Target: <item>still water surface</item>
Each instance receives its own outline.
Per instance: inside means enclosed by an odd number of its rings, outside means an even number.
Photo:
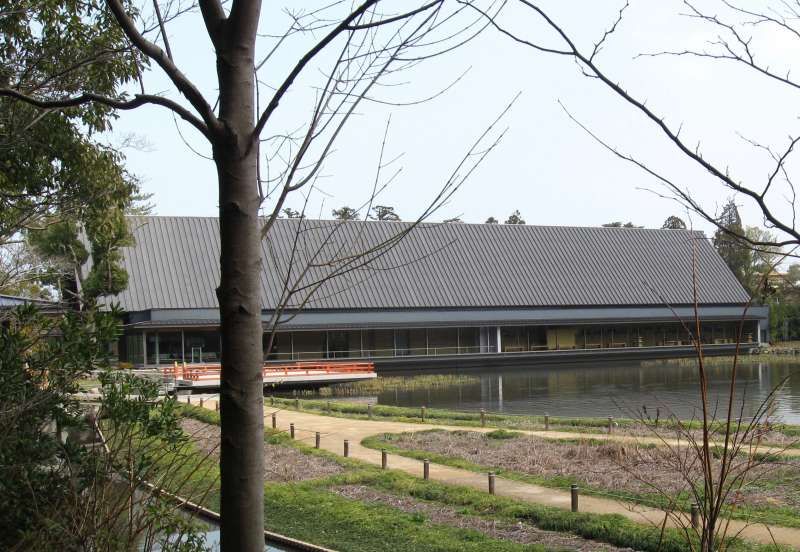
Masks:
[[[548,413],[553,416],[628,417],[631,411],[645,407],[653,414],[660,407],[662,417],[670,412],[686,420],[699,414],[698,368],[685,362],[659,361],[655,362],[623,364],[588,364],[554,367],[534,367],[526,369],[490,369],[457,372],[473,377],[468,382],[430,389],[392,390],[379,393],[376,399],[378,404],[406,406],[423,406],[473,411],[483,408],[489,411],[537,415]],[[785,361],[756,362],[748,361],[738,366],[735,407],[744,406],[743,416],[750,417],[775,387],[787,379],[775,397],[775,413],[783,423],[800,424],[800,361]],[[732,366],[727,362],[707,367],[710,377],[709,393],[713,404],[721,409],[726,405]]]

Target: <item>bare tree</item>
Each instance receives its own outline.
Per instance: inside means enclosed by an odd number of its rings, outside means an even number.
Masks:
[[[130,51],[100,51],[90,59],[76,61],[76,67],[99,66],[110,56],[127,55],[141,57],[168,78],[181,100],[146,91],[146,75],[139,75],[140,90],[131,96],[101,94],[87,88],[67,97],[49,94],[46,82],[71,72],[73,67],[55,67],[39,87],[18,88],[5,82],[0,94],[45,110],[80,108],[85,105],[102,105],[119,111],[157,105],[188,124],[210,147],[218,175],[221,246],[221,281],[217,291],[222,327],[221,424],[222,545],[224,550],[263,550],[263,407],[261,374],[262,352],[262,326],[259,294],[261,238],[268,235],[289,194],[314,186],[341,130],[362,102],[384,102],[374,94],[381,79],[453,49],[479,33],[485,24],[477,17],[463,21],[464,5],[445,12],[445,0],[422,1],[393,12],[381,0],[366,0],[351,7],[338,1],[312,10],[286,9],[289,25],[279,36],[266,35],[257,49],[262,6],[261,0],[198,0],[204,31],[214,48],[217,98],[208,98],[181,68],[170,45],[169,24],[178,17],[193,14],[195,3],[155,2],[151,11],[144,2],[140,9],[125,0],[104,0],[103,7],[108,23],[118,26],[130,43]],[[279,107],[302,76],[318,68],[324,73],[321,84],[315,88],[310,117],[293,133],[274,128]],[[314,43],[282,76],[275,79],[277,53],[286,42],[298,36],[313,37]],[[266,222],[260,224],[259,211],[266,202],[269,206]]]
[[[653,125],[656,131],[666,138],[678,152],[704,171],[725,190],[743,198],[758,209],[763,216],[764,225],[778,233],[777,240],[768,242],[755,241],[743,233],[730,232],[733,237],[752,246],[794,246],[800,244],[800,230],[796,225],[796,195],[793,181],[791,161],[800,137],[790,129],[785,144],[777,147],[762,144],[755,140],[744,139],[756,149],[765,154],[769,162],[763,182],[749,182],[734,174],[727,161],[717,162],[705,157],[699,145],[689,144],[681,133],[682,125],[671,125],[665,116],[631,93],[603,66],[600,55],[606,48],[623,21],[628,2],[622,5],[610,26],[598,34],[598,39],[591,48],[580,48],[577,40],[538,2],[531,0],[517,0],[517,4],[550,32],[540,36],[526,36],[512,30],[497,16],[473,1],[460,0],[483,15],[493,28],[506,37],[538,54],[555,55],[575,62],[582,74],[601,83]],[[652,56],[690,56],[739,65],[755,78],[766,79],[794,91],[800,89],[800,83],[787,71],[779,72],[774,63],[760,55],[759,40],[765,40],[766,33],[776,33],[800,44],[799,9],[794,2],[763,0],[758,7],[730,0],[715,1],[719,11],[706,12],[687,0],[684,4],[687,17],[708,25],[715,35],[704,50],[681,49],[637,55]],[[668,196],[722,230],[713,207],[704,205],[696,199],[690,188],[670,178],[665,172],[642,161],[605,140],[579,120],[562,104],[568,116],[612,154],[638,167],[666,188]],[[788,215],[780,214],[787,207]]]

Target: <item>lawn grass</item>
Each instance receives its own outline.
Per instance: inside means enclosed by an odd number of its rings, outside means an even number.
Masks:
[[[589,486],[569,476],[545,476],[504,469],[488,465],[480,465],[461,458],[448,456],[428,451],[402,448],[391,443],[391,439],[395,434],[385,434],[381,436],[371,436],[364,439],[361,444],[366,447],[377,450],[384,449],[391,453],[419,460],[427,459],[433,463],[449,466],[479,473],[493,472],[497,475],[509,479],[555,489],[568,490],[573,483],[580,484],[582,494],[603,497],[609,497],[655,508],[662,509],[669,507],[667,500],[659,494],[628,491],[618,488],[611,493],[606,489]],[[731,518],[788,527],[800,528],[800,516],[797,510],[790,508],[747,505],[739,505],[737,508],[727,513]],[[687,492],[682,492],[674,498],[676,502],[672,507],[688,513],[694,498]],[[575,440],[556,440],[558,442],[575,443]],[[770,484],[766,479],[761,485]],[[593,444],[604,444],[601,440]],[[426,431],[445,431],[434,429]]]
[[[539,546],[526,546],[490,538],[479,532],[430,523],[422,516],[411,514],[381,504],[366,504],[334,494],[329,489],[336,486],[357,484],[396,494],[449,506],[461,513],[511,523],[525,522],[542,529],[576,534],[583,537],[647,552],[683,552],[691,550],[678,530],[667,529],[662,541],[659,529],[637,524],[618,515],[575,514],[563,510],[490,495],[477,490],[422,480],[398,471],[384,470],[356,460],[348,459],[289,438],[285,433],[267,430],[264,437],[271,443],[295,447],[308,454],[320,455],[335,461],[347,469],[344,473],[321,479],[297,483],[268,484],[265,489],[265,527],[269,530],[339,550],[371,551],[376,550],[486,551],[545,550]],[[219,413],[193,406],[181,406],[183,413],[208,423],[219,423]],[[767,552],[784,549],[734,541],[729,550],[736,552],[748,550]]]

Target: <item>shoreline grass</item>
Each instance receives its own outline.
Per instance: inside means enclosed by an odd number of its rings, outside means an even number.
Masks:
[[[421,418],[421,408],[383,405],[372,405],[371,409],[373,418],[408,423],[429,424],[433,423],[469,427],[479,427],[481,423],[481,412],[468,412],[431,408],[425,408],[425,422]],[[331,416],[355,419],[368,419],[368,405],[361,403],[308,399],[272,397],[265,399],[265,406],[294,410],[296,401],[300,405],[300,409]],[[514,415],[485,412],[485,427],[514,430],[545,430],[545,416],[531,415]],[[549,427],[556,430],[580,433],[586,433],[588,429],[597,432],[606,432],[608,425],[608,418],[574,418],[549,416]],[[784,424],[775,424],[773,430],[791,438],[800,438],[800,426]],[[628,418],[613,418],[615,428],[645,428],[640,421]],[[674,420],[664,419],[659,422],[658,430],[674,430],[678,426]],[[702,429],[702,423],[698,420],[681,421],[685,429]],[[800,448],[800,443],[789,443],[789,448]],[[719,421],[713,429],[719,430],[725,427]]]

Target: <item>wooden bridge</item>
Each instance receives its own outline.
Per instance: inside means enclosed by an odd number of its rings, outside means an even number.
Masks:
[[[338,383],[345,383],[376,378],[373,362],[322,361],[320,362],[298,362],[283,364],[265,364],[262,369],[263,386],[274,388],[313,388]],[[164,381],[168,388],[179,390],[193,389],[206,390],[219,388],[220,384],[221,364],[189,364],[176,362],[173,366],[161,369]]]

